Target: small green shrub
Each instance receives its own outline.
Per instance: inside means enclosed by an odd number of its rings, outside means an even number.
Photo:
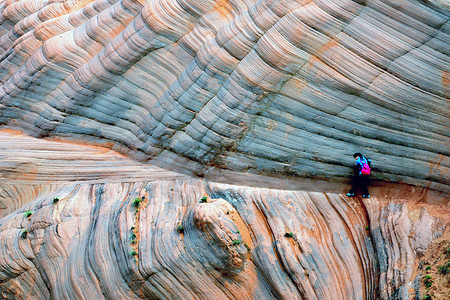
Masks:
[[[60,200],[59,197],[55,197],[54,199],[53,197],[53,204],[55,204]]]
[[[246,246],[247,251],[250,251],[251,249],[248,245],[247,243],[244,243],[245,248]]]
[[[428,266],[424,269],[427,271],[431,270],[431,266]]]
[[[137,254],[139,253],[135,250],[133,250],[129,253],[133,256],[139,255]]]
[[[133,201],[133,205],[136,209],[140,207],[140,202],[141,204],[142,200],[141,198],[135,198]]]
[[[425,275],[424,278],[424,283],[427,288],[431,287],[431,286],[433,282],[432,277],[429,275]]]
[[[28,231],[29,230],[24,230],[23,232],[22,230],[21,237],[24,239],[27,237]]]
[[[180,233],[184,233],[184,227],[181,225],[180,224],[177,228],[177,231]]]
[[[200,203],[207,203],[207,197],[205,196],[203,196],[200,201]]]
[[[33,211],[29,210],[28,209],[25,213],[25,215],[27,218],[31,216],[32,214],[33,216]]]
[[[283,235],[286,237],[292,238],[293,237],[293,233],[291,232],[287,232]]]
[[[365,229],[368,230],[371,228],[368,226],[366,226]]]
[[[137,243],[137,241],[136,240],[132,240],[131,243],[132,245],[133,243],[133,245]]]
[[[431,300],[432,298],[429,294],[425,294],[427,295],[424,295],[422,299],[425,300]]]
[[[240,234],[240,231],[239,230],[235,233]]]
[[[135,228],[135,226],[132,226],[131,228],[132,232]]]
[[[137,236],[134,232],[131,234],[131,239],[134,240],[138,237]]]
[[[443,265],[438,267],[438,272],[443,275],[446,275],[450,273],[450,261],[448,261]]]
[[[236,245],[238,245],[242,243],[242,241],[238,240],[233,240],[232,244],[235,246]]]

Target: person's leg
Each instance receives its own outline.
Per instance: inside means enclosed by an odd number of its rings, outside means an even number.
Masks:
[[[369,197],[368,184],[369,180],[368,176],[361,176],[361,187],[363,195],[364,198],[364,196]]]
[[[347,196],[354,196],[357,191],[357,190],[360,185],[359,180],[360,182],[360,176],[354,176],[352,182],[352,186],[351,190],[347,193]]]

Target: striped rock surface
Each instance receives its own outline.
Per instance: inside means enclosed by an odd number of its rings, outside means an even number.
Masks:
[[[1,182],[0,193],[0,290],[5,299],[293,299],[387,299],[392,296],[396,299],[409,299],[420,294],[417,267],[432,240],[448,233],[450,209],[442,203],[442,197],[429,195],[423,199],[423,189],[407,190],[403,187],[374,188],[372,199],[348,198],[336,192],[306,191],[253,187],[220,183],[166,171],[138,163],[104,148],[41,140],[14,133],[1,132],[0,152]],[[22,168],[13,166],[23,161]],[[136,199],[140,199],[139,205],[134,204]]]
[[[139,0],[38,0],[28,1],[0,0],[0,126],[21,132],[0,131],[0,291],[4,298],[15,299],[195,299],[380,299],[420,297],[417,267],[433,239],[448,235],[449,140],[450,50],[450,6],[448,1],[253,0]],[[372,199],[343,198],[344,182],[352,170],[354,152],[362,152],[374,160]]]
[[[442,191],[449,186],[449,132],[450,58],[450,4],[446,1],[433,1],[267,0],[202,0],[160,0],[144,1],[118,0],[76,1],[48,0],[22,1],[2,0],[0,4],[0,123],[38,137],[55,136],[104,145],[139,160],[152,160],[153,164],[174,170],[204,175],[217,169],[268,175],[278,174],[336,180],[348,175],[352,162],[351,154],[361,151],[374,160],[374,179],[405,182]]]

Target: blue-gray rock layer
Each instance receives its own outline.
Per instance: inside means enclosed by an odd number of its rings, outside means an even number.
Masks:
[[[0,123],[39,137],[55,136],[103,144],[137,159],[180,171],[184,168],[202,176],[212,168],[259,174],[341,179],[349,174],[353,152],[363,152],[374,161],[374,179],[405,182],[442,191],[448,189],[450,177],[448,104],[450,80],[450,41],[449,6],[446,1],[360,1],[324,0],[310,1],[268,0],[198,1],[190,0],[118,1],[51,1],[37,0],[27,2],[0,1]]]

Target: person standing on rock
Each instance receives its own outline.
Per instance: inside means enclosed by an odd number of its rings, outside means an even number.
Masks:
[[[355,168],[357,173],[354,178],[352,188],[346,195],[350,197],[354,196],[357,189],[361,189],[363,193],[362,198],[371,198],[367,187],[371,170],[370,167],[371,161],[364,156],[360,153],[356,153],[352,156],[355,158]]]

